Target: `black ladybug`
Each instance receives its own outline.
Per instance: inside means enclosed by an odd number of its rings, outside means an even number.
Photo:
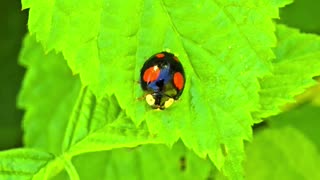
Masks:
[[[180,97],[183,91],[185,83],[185,74],[182,65],[178,59],[174,54],[164,51],[153,55],[146,61],[141,69],[140,77],[141,87],[146,94],[146,100],[149,105],[153,108],[162,110],[170,106],[176,100]]]

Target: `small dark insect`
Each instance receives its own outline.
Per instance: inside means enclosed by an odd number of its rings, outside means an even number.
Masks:
[[[185,156],[181,156],[180,159],[180,169],[181,171],[185,171],[186,167],[186,160]]]

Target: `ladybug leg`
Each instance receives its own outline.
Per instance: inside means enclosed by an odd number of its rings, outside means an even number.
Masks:
[[[137,98],[135,99],[139,101],[140,101],[145,99],[147,95],[148,94],[144,94],[144,95]]]
[[[175,99],[174,97],[166,94],[163,94],[164,96]]]
[[[169,97],[167,98],[173,98],[174,99],[172,96],[165,94],[162,95]]]
[[[145,93],[145,94],[141,96],[136,98],[137,101],[145,100],[148,95],[153,95],[149,93]]]

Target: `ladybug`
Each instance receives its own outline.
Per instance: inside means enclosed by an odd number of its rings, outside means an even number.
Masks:
[[[148,104],[154,109],[158,109],[162,110],[172,105],[174,101],[179,99],[183,91],[185,83],[185,75],[183,67],[178,58],[173,54],[168,52],[162,51],[164,52],[157,53],[148,58],[141,69],[140,74],[140,83],[142,90],[146,93],[145,97]]]

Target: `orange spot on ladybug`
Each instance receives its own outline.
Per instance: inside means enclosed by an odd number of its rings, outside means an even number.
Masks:
[[[143,76],[143,80],[147,83],[150,83],[156,80],[157,80],[158,76],[159,78],[160,72],[160,68],[159,70],[158,66],[154,66],[149,68],[144,72]]]
[[[165,56],[165,54],[162,53],[154,55],[158,58],[164,58]]]
[[[179,62],[179,59],[175,56],[173,56],[173,59],[178,62]]]
[[[176,72],[174,75],[173,80],[174,85],[178,90],[182,90],[184,86],[184,80],[183,76],[180,72]]]

